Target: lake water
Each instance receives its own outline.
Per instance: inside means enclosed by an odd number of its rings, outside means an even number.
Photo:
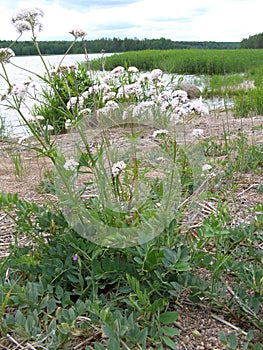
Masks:
[[[3,121],[5,128],[5,134],[11,137],[19,137],[25,135],[27,132],[24,126],[22,125],[20,120],[16,111],[8,109],[0,104],[0,116]],[[44,74],[45,70],[44,66],[39,56],[22,56],[20,57],[15,57],[11,59],[12,63],[20,67],[24,68],[40,75]],[[27,71],[15,67],[11,64],[6,64],[5,68],[7,72],[11,83],[14,84],[22,84],[30,79],[32,79],[38,87],[42,81],[36,77],[36,75],[32,74]],[[63,61],[62,65],[73,65],[79,62],[85,61],[85,54],[76,54],[74,55],[67,55]],[[44,59],[48,67],[53,67],[59,64],[64,55],[53,55],[51,56],[44,56]],[[0,77],[0,95],[4,93],[7,89],[7,85],[5,81]],[[89,57],[90,60],[101,57],[101,54],[90,54]],[[25,105],[23,109],[24,114],[29,114]],[[33,101],[28,101],[30,108],[33,104]],[[0,68],[0,74],[4,74],[1,66]]]

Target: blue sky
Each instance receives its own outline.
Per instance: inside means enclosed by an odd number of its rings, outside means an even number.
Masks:
[[[263,32],[262,17],[262,0],[185,0],[181,1],[175,0],[81,0],[32,0],[0,0],[0,40],[16,39],[17,34],[10,22],[12,15],[20,9],[39,7],[44,11],[43,30],[38,36],[38,40],[71,40],[72,36],[68,34],[70,30],[79,28],[87,31],[87,39],[111,38],[115,37],[122,38],[165,38],[178,41],[240,41],[250,35]],[[29,33],[23,35],[22,40],[30,40]]]

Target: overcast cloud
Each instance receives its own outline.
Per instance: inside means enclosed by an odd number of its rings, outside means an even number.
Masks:
[[[43,30],[38,36],[38,40],[71,40],[70,30],[78,28],[84,29],[88,34],[87,39],[111,38],[115,37],[122,38],[165,38],[180,41],[234,41],[238,42],[250,35],[263,32],[262,17],[262,0],[186,0],[182,1],[170,0],[89,0],[85,1],[79,0],[74,1],[66,0],[39,0],[36,5],[36,0],[1,0],[0,7],[0,40],[16,39],[17,34],[10,22],[12,15],[20,9],[39,7],[44,11]],[[21,40],[30,40],[28,33],[23,36]]]

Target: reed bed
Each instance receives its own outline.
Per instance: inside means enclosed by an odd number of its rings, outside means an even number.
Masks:
[[[134,51],[119,54],[115,54],[106,58],[104,57],[92,61],[92,69],[101,69],[103,62],[103,65],[106,70],[110,70],[117,66],[135,66],[140,70],[148,71],[155,68],[159,68],[168,73],[187,74],[205,74],[207,75],[222,74],[241,73],[253,68],[254,69],[263,65],[263,50],[216,50],[194,49],[188,49],[184,50],[156,50]]]

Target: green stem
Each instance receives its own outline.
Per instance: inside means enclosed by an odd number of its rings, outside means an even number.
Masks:
[[[45,60],[44,59],[41,51],[39,47],[38,43],[34,37],[33,39],[33,43],[35,47],[37,50],[37,52],[43,64],[49,79],[50,81],[51,77],[51,76]]]
[[[59,63],[58,68],[59,69],[63,61],[71,49],[74,45],[76,43],[77,39],[75,39],[68,48],[64,55],[63,56]]]
[[[14,67],[29,73],[33,75],[47,83],[50,81],[39,74],[26,68],[20,66],[12,62],[9,63]]]
[[[166,203],[165,211],[166,210],[167,212],[171,196],[172,191],[174,190],[173,186],[173,182],[175,174],[175,170],[174,168],[176,163],[177,151],[177,143],[175,140],[173,143],[173,169],[171,175],[171,179],[169,184],[168,195]]]
[[[1,77],[2,75],[2,77],[7,83],[10,89],[11,85],[12,86],[9,79],[7,72],[5,68],[5,64],[4,66],[3,62],[1,62],[1,65],[3,69],[4,73],[4,75],[0,74]]]

